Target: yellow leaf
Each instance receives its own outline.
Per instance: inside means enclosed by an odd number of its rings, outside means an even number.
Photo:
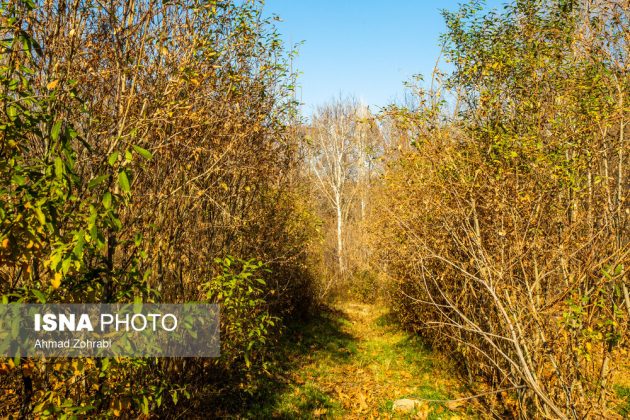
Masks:
[[[55,289],[59,288],[61,281],[62,276],[61,273],[57,272],[57,274],[56,272],[53,279],[51,282],[52,287]]]
[[[56,88],[59,82],[59,80],[55,80],[53,81],[52,81],[47,84],[47,88],[48,90],[52,90]]]
[[[10,239],[6,238],[2,240],[2,248],[8,248],[9,246],[9,240]]]
[[[111,404],[112,411],[115,417],[119,417],[120,416],[123,409],[122,402],[121,400],[113,400]]]
[[[327,413],[328,410],[325,408],[316,408],[313,412],[313,416],[318,417],[319,417]]]

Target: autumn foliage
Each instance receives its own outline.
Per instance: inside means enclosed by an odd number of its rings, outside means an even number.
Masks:
[[[630,308],[628,266],[630,259],[628,173],[630,4],[625,0],[515,0],[501,11],[485,12],[481,1],[475,0],[447,13],[442,55],[450,72],[435,71],[430,81],[410,84],[407,104],[387,106],[378,116],[356,100],[342,98],[318,109],[307,124],[300,118],[290,62],[294,53],[285,49],[272,21],[262,13],[262,1],[198,0],[73,1],[0,0],[0,294],[3,303],[215,302],[221,305],[221,357],[209,359],[102,358],[0,359],[0,415],[24,418],[113,417],[172,417],[181,412],[206,417],[245,413],[266,378],[278,378],[272,361],[285,325],[314,309],[319,299],[342,296],[372,302],[382,290],[401,326],[420,335],[424,343],[454,359],[478,409],[494,417],[547,418],[614,417],[617,398],[612,388],[628,355]]]
[[[563,418],[615,416],[611,377],[627,354],[630,307],[627,272],[630,254],[628,176],[628,93],[630,86],[628,53],[629,9],[620,1],[517,1],[501,13],[482,14],[476,1],[446,14],[445,56],[455,69],[447,76],[436,71],[431,90],[417,91],[415,106],[389,108],[384,118],[398,130],[392,143],[413,144],[411,149],[393,147],[379,192],[379,213],[374,222],[375,242],[390,281],[391,302],[402,322],[458,361],[471,384],[480,381],[490,387],[479,388],[494,415]]]
[[[258,2],[137,1],[125,2],[8,0],[1,3],[0,112],[0,292],[5,302],[169,302],[210,301],[224,304],[222,357],[206,361],[133,359],[4,360],[1,387],[16,391],[0,395],[0,415],[61,417],[81,414],[128,417],[151,413],[167,414],[176,407],[216,401],[228,384],[244,393],[254,389],[285,317],[305,312],[313,301],[305,251],[315,230],[297,182],[300,161],[291,127],[296,123],[289,58],[270,20],[264,19]],[[253,290],[245,280],[257,279]]]

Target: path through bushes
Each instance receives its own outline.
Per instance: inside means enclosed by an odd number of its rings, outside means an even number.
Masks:
[[[443,401],[462,397],[465,393],[462,383],[457,380],[446,360],[430,351],[415,336],[401,331],[388,315],[387,310],[375,305],[344,303],[327,310],[305,325],[301,324],[287,334],[288,340],[280,357],[283,361],[273,382],[250,410],[248,417],[313,418],[398,418],[407,416],[411,418],[452,418],[465,417],[475,410],[470,404]],[[404,398],[421,400],[414,413],[402,415],[392,413],[393,401]]]

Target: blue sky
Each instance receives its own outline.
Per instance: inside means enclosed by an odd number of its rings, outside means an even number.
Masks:
[[[461,1],[450,0],[265,0],[265,15],[278,14],[283,21],[275,23],[288,46],[304,40],[294,65],[300,72],[298,95],[304,103],[304,115],[310,115],[316,106],[340,95],[353,95],[367,104],[375,111],[396,99],[402,99],[403,82],[415,74],[430,75],[439,54],[439,36],[445,29],[440,9],[455,10]],[[498,7],[504,2],[500,0],[488,0],[487,7]]]

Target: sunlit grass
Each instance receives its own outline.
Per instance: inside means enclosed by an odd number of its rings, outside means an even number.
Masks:
[[[392,414],[392,402],[403,397],[421,400],[447,400],[455,397],[460,390],[460,385],[454,378],[445,359],[436,356],[418,337],[402,331],[384,309],[375,306],[354,304],[345,304],[328,311],[306,323],[300,323],[288,328],[283,354],[279,356],[278,366],[282,368],[289,386],[279,387],[276,392],[269,388],[267,398],[259,398],[249,411],[249,417],[301,418],[380,417],[402,418],[419,415],[431,418],[450,418],[458,415],[443,402],[427,401],[416,412],[405,415]]]

